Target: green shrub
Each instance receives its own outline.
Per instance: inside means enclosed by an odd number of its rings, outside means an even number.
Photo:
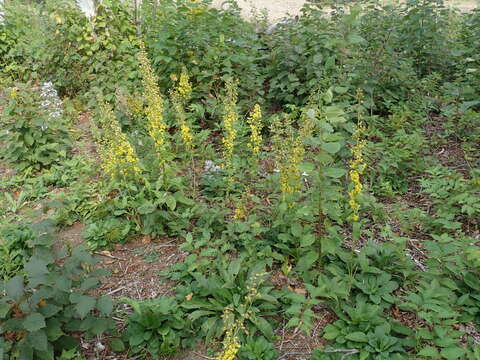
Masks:
[[[261,64],[264,55],[261,51],[262,45],[253,25],[244,20],[240,15],[239,9],[230,1],[225,4],[225,11],[209,7],[206,1],[193,2],[189,0],[172,0],[158,3],[150,0],[143,2],[144,33],[149,54],[160,80],[160,89],[165,93],[174,86],[174,79],[179,77],[183,67],[186,68],[193,84],[193,97],[206,103],[207,116],[215,111],[216,101],[214,97],[223,91],[223,84],[227,76],[240,79],[239,96],[243,103],[251,107],[251,103],[263,95],[263,78]]]
[[[89,20],[77,7],[70,5],[58,6],[56,1],[50,2],[47,9],[50,15],[49,31],[55,35],[47,46],[53,51],[51,62],[47,70],[62,93],[70,96],[78,94],[84,95],[87,102],[93,100],[95,93],[102,93],[107,101],[113,101],[116,89],[122,87],[131,89],[134,84],[139,84],[138,64],[136,58],[139,44],[136,35],[136,27],[131,15],[131,9],[127,3],[119,0],[107,0],[97,7],[96,16]]]
[[[65,159],[70,145],[68,130],[64,116],[59,104],[46,93],[44,88],[39,88],[31,83],[19,84],[7,90],[6,99],[0,99],[0,104],[3,108],[0,113],[0,139],[4,144],[0,155],[13,166],[21,170],[29,169],[38,170],[48,167]]]

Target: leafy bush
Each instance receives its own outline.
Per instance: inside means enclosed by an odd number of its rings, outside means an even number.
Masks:
[[[45,30],[44,21],[39,8],[23,1],[11,1],[0,4],[3,13],[0,25],[0,72],[4,78],[10,81],[32,81],[44,78],[45,75],[43,66],[49,61],[49,53],[51,50],[46,45],[46,41],[50,34]]]
[[[146,24],[143,29],[146,37],[146,45],[156,71],[160,79],[160,88],[164,93],[172,87],[175,79],[179,77],[183,67],[187,69],[193,84],[193,96],[196,100],[200,99],[208,105],[204,109],[210,114],[214,112],[216,103],[214,97],[223,91],[222,86],[227,76],[242,79],[239,89],[240,98],[248,104],[263,95],[263,85],[264,75],[262,74],[261,63],[264,56],[261,50],[263,45],[252,24],[242,19],[238,8],[232,0],[223,5],[224,10],[219,10],[208,6],[208,1],[193,2],[189,0],[175,0],[158,3],[150,0],[142,2],[142,12]]]
[[[35,170],[48,167],[65,159],[70,145],[67,125],[61,109],[57,104],[51,102],[47,95],[42,94],[32,83],[19,84],[7,90],[6,99],[0,99],[3,107],[0,114],[2,118],[0,124],[0,139],[5,143],[0,154],[4,159],[14,166],[22,170],[29,168]]]
[[[73,96],[78,94],[83,95],[86,101],[92,101],[96,93],[102,93],[107,101],[113,101],[117,88],[125,88],[130,89],[139,82],[136,54],[139,50],[135,24],[128,3],[117,0],[108,0],[101,3],[96,10],[96,16],[89,20],[74,4],[67,2],[47,1],[46,9],[48,16],[47,31],[53,35],[46,45],[52,51],[49,62],[46,66],[45,70],[55,83],[63,95]]]

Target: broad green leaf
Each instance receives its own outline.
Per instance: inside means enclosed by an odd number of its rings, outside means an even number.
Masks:
[[[37,350],[42,351],[47,351],[48,345],[48,341],[47,336],[44,330],[40,330],[38,331],[30,332],[27,337],[27,341]]]
[[[439,357],[439,353],[436,347],[428,346],[419,351],[418,354],[420,356],[430,357],[433,358],[437,358]]]
[[[45,327],[46,326],[45,319],[43,315],[39,313],[33,313],[29,315],[23,320],[23,325],[26,330],[30,332],[34,332],[39,330]]]
[[[121,352],[125,350],[125,346],[122,340],[118,338],[113,338],[115,339],[111,339],[108,343],[110,349],[115,352]]]
[[[346,174],[346,170],[342,168],[338,168],[328,167],[323,170],[323,174],[329,177],[335,178],[339,178],[345,175]]]
[[[48,319],[46,323],[46,333],[49,341],[54,341],[61,337],[64,333],[62,330],[60,321],[58,319],[54,318],[52,319]]]
[[[368,338],[366,334],[362,332],[354,332],[347,334],[345,337],[346,339],[357,342],[368,342]]]
[[[107,296],[101,296],[97,301],[97,309],[103,314],[107,316],[110,315],[113,310],[113,301],[111,297]]]
[[[137,208],[138,213],[142,215],[144,215],[149,214],[155,211],[157,207],[152,203],[150,202],[146,202]]]
[[[85,295],[82,295],[77,298],[75,309],[82,320],[90,311],[94,309],[96,303],[96,299],[93,297]]]
[[[325,151],[331,154],[334,154],[338,152],[341,148],[341,144],[337,142],[330,142],[322,144],[321,148]]]
[[[271,324],[265,319],[262,317],[257,316],[256,318],[251,321],[255,324],[255,325],[262,333],[267,339],[273,339],[274,335],[273,329]]]
[[[17,275],[8,281],[5,286],[6,291],[6,295],[10,298],[16,301],[24,294],[24,277],[19,275]]]
[[[12,305],[7,303],[0,303],[0,319],[6,317],[12,307]]]
[[[449,360],[453,360],[461,358],[465,353],[465,349],[455,346],[456,347],[445,348],[441,350],[440,355],[446,359]]]
[[[314,251],[309,251],[299,259],[297,266],[297,270],[300,271],[305,271],[309,269],[315,263],[319,256],[318,252]]]
[[[176,207],[176,202],[177,204],[175,197],[171,196],[168,196],[166,199],[166,203],[168,207],[171,211],[174,211]]]
[[[332,324],[330,324],[326,326],[324,330],[324,334],[323,337],[328,340],[333,340],[337,338],[340,334],[340,332],[338,328]]]
[[[80,288],[82,291],[86,291],[96,287],[99,284],[99,280],[96,278],[88,278],[84,280],[81,285]]]
[[[310,246],[314,243],[316,239],[315,234],[311,233],[307,233],[302,236],[300,240],[300,246],[305,248]]]

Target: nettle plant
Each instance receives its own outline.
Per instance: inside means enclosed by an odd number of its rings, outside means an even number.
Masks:
[[[33,253],[24,263],[23,270],[7,281],[0,281],[0,357],[7,359],[55,359],[63,352],[75,349],[79,344],[79,335],[95,336],[115,329],[115,323],[109,316],[113,309],[113,301],[109,296],[96,297],[88,295],[88,291],[99,285],[99,277],[107,274],[102,270],[93,270],[97,261],[81,246],[76,248],[68,255],[55,253],[52,249],[54,239],[51,234],[53,229],[51,221],[45,220],[35,225],[37,236],[29,242],[33,248]]]
[[[4,159],[11,164],[21,170],[38,170],[46,168],[67,158],[70,142],[66,120],[57,98],[53,99],[50,91],[45,88],[38,88],[33,82],[32,83],[18,84],[6,90],[6,97],[0,99],[1,116],[0,129],[0,140],[4,142],[0,155]]]

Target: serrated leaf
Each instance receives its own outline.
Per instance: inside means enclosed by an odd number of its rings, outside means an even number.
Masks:
[[[96,299],[93,297],[85,295],[80,295],[76,300],[76,304],[75,308],[79,316],[83,319],[90,311],[94,309],[96,303]]]
[[[97,302],[97,309],[103,314],[107,316],[110,315],[113,310],[113,301],[111,297],[107,296],[103,296],[99,298]]]
[[[82,291],[86,291],[91,289],[95,287],[99,284],[99,280],[96,278],[88,278],[84,280],[81,285],[80,288]]]

